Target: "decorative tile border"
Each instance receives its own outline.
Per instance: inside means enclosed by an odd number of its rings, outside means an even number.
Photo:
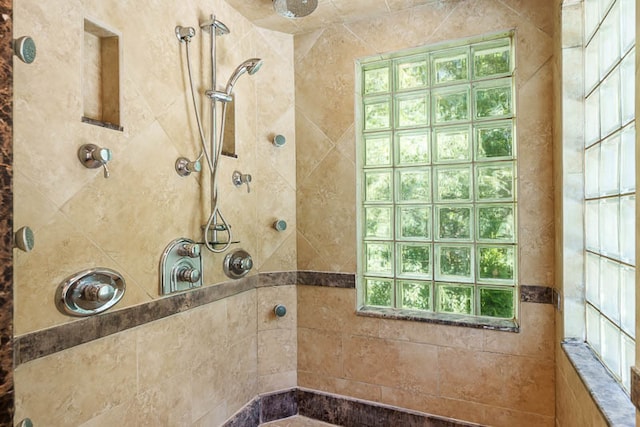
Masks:
[[[13,221],[12,164],[13,154],[12,149],[13,127],[13,81],[12,68],[13,54],[11,41],[13,37],[12,12],[12,0],[0,0],[0,37],[3,41],[0,45],[0,243],[0,376],[0,425],[13,425],[14,399],[13,368],[13,257]]]
[[[640,409],[640,371],[637,367],[633,366],[631,368],[631,401],[639,411]]]
[[[525,302],[547,304],[553,304],[554,298],[554,294],[555,290],[553,288],[541,286],[532,286],[520,286],[520,298],[521,302]]]
[[[589,348],[586,343],[576,340],[567,340],[562,343],[562,347],[579,376],[610,426],[619,427],[635,427],[636,413],[634,406],[623,390]]]
[[[262,287],[299,285],[322,286],[349,289],[355,288],[355,274],[331,273],[305,271],[264,273],[197,289],[155,300],[144,304],[81,319],[69,323],[16,337],[14,341],[13,359],[15,366],[91,341],[220,300],[243,292]],[[417,314],[413,311],[367,307],[357,312],[359,315],[392,319],[411,320],[459,326],[517,332],[519,327],[514,321],[501,319],[482,319],[480,323],[476,317],[444,315],[433,313]],[[521,287],[524,302],[551,303],[551,289],[539,286]]]
[[[256,427],[263,423],[298,415],[340,426],[380,426],[427,427],[477,427],[481,425],[459,421],[454,419],[444,418],[391,406],[300,388],[263,395],[256,397],[224,424],[223,427]]]

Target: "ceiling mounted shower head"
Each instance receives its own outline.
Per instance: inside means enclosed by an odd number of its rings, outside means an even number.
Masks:
[[[317,8],[318,4],[318,0],[273,0],[274,10],[280,15],[287,18],[297,18],[306,16],[312,13]]]

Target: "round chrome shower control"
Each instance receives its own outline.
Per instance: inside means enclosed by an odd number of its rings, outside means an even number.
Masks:
[[[194,268],[184,267],[180,267],[177,272],[177,277],[179,281],[194,283],[198,282],[200,279],[200,271]]]
[[[94,283],[90,284],[87,284],[83,286],[80,286],[80,291],[82,292],[84,299],[88,301],[92,301],[105,302],[110,300],[114,295],[116,291],[114,287],[109,284],[103,283]]]
[[[225,274],[232,279],[238,279],[246,275],[253,268],[253,261],[250,255],[244,250],[240,249],[226,255],[224,260],[223,267]]]
[[[192,258],[197,258],[201,255],[200,247],[198,244],[192,243],[184,243],[178,250],[178,254],[181,256],[186,256]]]

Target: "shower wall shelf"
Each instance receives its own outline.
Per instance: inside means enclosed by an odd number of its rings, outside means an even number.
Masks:
[[[199,244],[191,240],[184,238],[180,238],[171,242],[164,251],[161,258],[160,269],[160,295],[166,295],[202,286],[202,279],[203,263]]]

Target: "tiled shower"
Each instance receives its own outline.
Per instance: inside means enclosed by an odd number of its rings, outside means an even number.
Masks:
[[[13,228],[29,225],[37,238],[33,252],[13,251],[13,301],[15,423],[28,416],[37,425],[109,426],[114,425],[220,426],[257,396],[297,388],[348,397],[481,424],[501,426],[570,425],[576,414],[595,411],[559,346],[561,317],[551,302],[556,286],[553,158],[559,75],[559,3],[500,0],[461,0],[393,3],[390,13],[326,24],[294,35],[257,26],[249,6],[222,1],[148,2],[89,0],[57,1],[13,0],[13,37],[30,34],[39,46],[34,64],[13,63]],[[356,227],[355,60],[373,54],[515,29],[519,195],[520,283],[527,291],[520,296],[519,333],[355,315]],[[247,278],[231,282],[222,272],[223,255],[204,254],[204,288],[162,299],[158,292],[158,261],[165,246],[176,237],[198,237],[206,211],[208,184],[197,176],[179,177],[174,170],[175,158],[197,154],[196,125],[190,113],[184,58],[174,32],[175,25],[195,25],[213,13],[224,20],[232,32],[219,41],[219,73],[226,78],[245,57],[263,57],[262,70],[236,87],[236,156],[223,157],[220,190],[224,210],[242,247],[254,256],[254,269]],[[67,275],[99,265],[121,271],[128,285],[124,299],[104,316],[78,320],[60,314],[52,300],[56,288]],[[120,130],[81,121],[99,89],[86,84],[97,65],[86,60],[94,32],[87,35],[87,21],[119,38]],[[87,142],[112,149],[109,178],[78,163],[76,151]],[[198,83],[206,79],[206,40],[198,35],[193,49]],[[231,175],[236,170],[252,174],[251,191],[233,186]],[[289,227],[282,233],[272,229],[275,219],[285,219]],[[286,317],[276,317],[272,309],[279,303],[288,307]],[[277,148],[271,141],[276,134],[286,135],[287,144]],[[316,19],[321,21],[330,1],[321,1]]]

